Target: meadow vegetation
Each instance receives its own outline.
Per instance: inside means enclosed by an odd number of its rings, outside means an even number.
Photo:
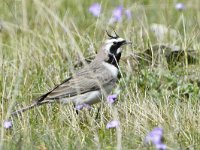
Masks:
[[[39,149],[43,150],[52,149],[155,149],[150,145],[145,145],[144,140],[149,131],[156,127],[162,128],[164,132],[164,142],[168,149],[200,149],[200,105],[199,101],[200,75],[199,57],[200,41],[200,4],[200,0],[182,1],[186,7],[179,11],[175,7],[177,1],[169,0],[165,1],[161,0],[150,1],[146,0],[105,0],[99,1],[102,8],[100,17],[94,17],[87,9],[96,1],[88,0],[42,0],[0,0],[0,97],[1,101],[0,108],[0,149],[27,149],[32,150]],[[68,77],[81,67],[80,62],[85,62],[85,58],[91,60],[98,51],[102,43],[107,37],[105,29],[112,33],[113,27],[120,36],[133,42],[132,46],[123,47],[122,61],[120,63],[121,78],[118,83],[117,90],[112,90],[119,93],[117,102],[112,106],[105,102],[94,105],[90,110],[84,109],[77,114],[72,104],[63,105],[59,104],[50,104],[39,107],[24,113],[21,117],[12,118],[13,127],[9,129],[3,128],[3,122],[9,118],[11,112],[24,106]],[[162,48],[153,46],[162,44],[179,47],[177,53],[182,52],[179,59],[172,58],[158,52]],[[120,5],[131,11],[132,16],[128,19],[124,14],[121,21],[109,22],[114,9]],[[116,129],[106,129],[106,124],[112,120],[119,120],[120,124]],[[154,54],[149,60],[145,56],[148,49]],[[174,49],[168,47],[170,56]],[[157,31],[160,25],[162,29]]]

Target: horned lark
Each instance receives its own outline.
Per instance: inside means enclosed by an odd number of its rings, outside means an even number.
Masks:
[[[118,78],[119,68],[118,64],[121,56],[122,51],[120,47],[126,44],[130,44],[132,42],[128,42],[122,38],[120,38],[115,32],[115,36],[110,35],[107,31],[108,39],[106,40],[98,53],[93,61],[88,65],[87,65],[75,73],[75,75],[65,80],[60,84],[55,87],[51,90],[41,96],[37,99],[30,105],[14,112],[11,114],[14,115],[18,114],[37,106],[47,103],[56,102],[66,103],[71,102],[75,105],[84,104],[88,104],[90,105],[101,101],[102,97],[108,95],[112,90],[115,86],[116,82]]]

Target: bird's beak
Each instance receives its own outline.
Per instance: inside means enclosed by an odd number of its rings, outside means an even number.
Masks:
[[[125,41],[124,40],[123,45],[129,44],[132,44],[132,42],[130,41]]]

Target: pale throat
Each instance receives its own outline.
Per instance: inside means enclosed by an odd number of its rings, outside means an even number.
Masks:
[[[117,49],[117,54],[121,53],[122,51],[122,49],[120,48]]]

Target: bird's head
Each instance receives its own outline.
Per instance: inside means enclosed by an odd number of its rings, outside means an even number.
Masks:
[[[127,44],[131,44],[131,42],[129,42],[122,38],[117,35],[115,31],[115,36],[110,35],[107,31],[108,38],[104,43],[102,48],[98,54],[97,53],[96,59],[100,59],[117,67],[118,67],[118,63],[121,57],[122,50],[121,48],[122,46]]]

